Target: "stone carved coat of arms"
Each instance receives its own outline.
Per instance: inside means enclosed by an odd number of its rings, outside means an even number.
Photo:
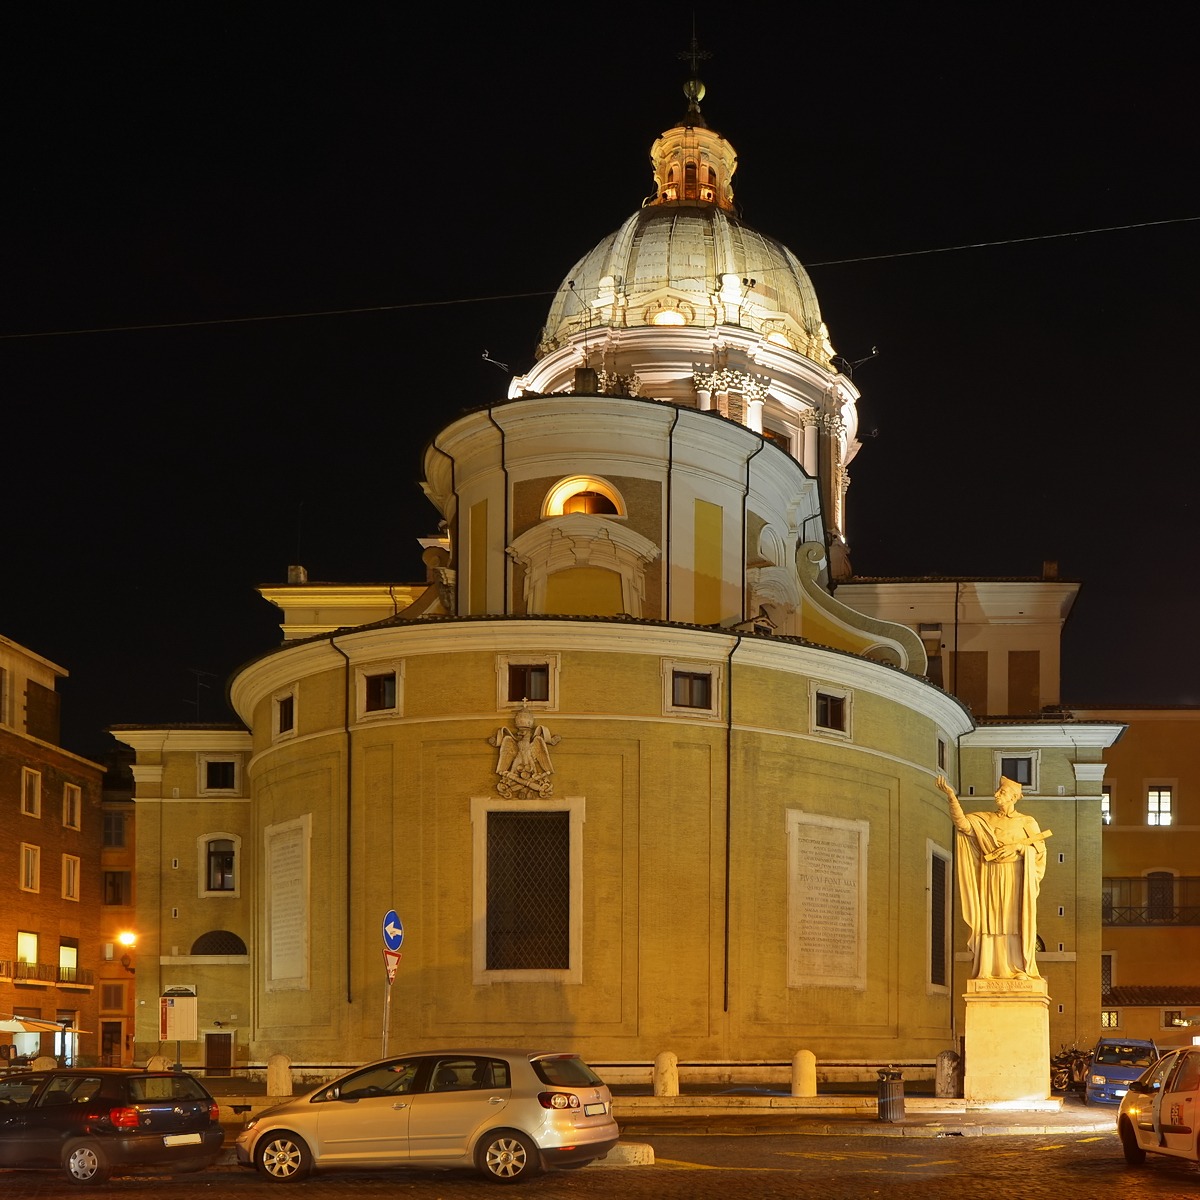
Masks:
[[[488,742],[499,750],[496,773],[499,777],[496,787],[497,792],[506,799],[539,799],[551,796],[553,787],[552,777],[554,770],[550,755],[550,748],[558,744],[561,737],[551,736],[547,727],[536,723],[534,716],[523,706],[514,715],[515,730],[502,726]]]

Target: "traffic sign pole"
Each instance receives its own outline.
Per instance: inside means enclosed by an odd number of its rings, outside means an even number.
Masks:
[[[382,1037],[382,1057],[387,1058],[390,1020],[390,1002],[392,985],[397,967],[401,958],[400,947],[403,942],[404,935],[403,926],[395,910],[389,910],[383,921],[384,960],[386,974]]]

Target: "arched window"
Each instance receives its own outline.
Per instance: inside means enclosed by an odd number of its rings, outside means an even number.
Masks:
[[[226,930],[212,930],[202,935],[193,943],[190,953],[194,955],[218,955],[222,956],[247,955],[248,951],[244,942],[238,935]]]
[[[203,834],[196,839],[197,853],[197,891],[199,897],[216,897],[237,898],[240,893],[241,873],[240,866],[241,837],[229,831],[214,830]]]
[[[609,483],[600,477],[579,475],[561,480],[550,489],[543,504],[542,518],[561,516],[572,513],[588,513],[626,517],[626,509],[619,492]]]
[[[685,163],[684,181],[685,189],[685,199],[695,199],[697,195],[697,164],[693,161],[689,161]]]

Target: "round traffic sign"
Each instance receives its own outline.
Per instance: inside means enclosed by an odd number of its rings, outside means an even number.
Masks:
[[[398,951],[403,942],[403,926],[395,910],[391,910],[386,915],[383,922],[383,937],[386,948],[392,951]]]

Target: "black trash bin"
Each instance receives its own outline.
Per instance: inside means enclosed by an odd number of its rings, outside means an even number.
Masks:
[[[901,1071],[893,1068],[883,1068],[878,1070],[879,1079],[878,1120],[882,1122],[897,1122],[905,1119],[904,1085]]]

